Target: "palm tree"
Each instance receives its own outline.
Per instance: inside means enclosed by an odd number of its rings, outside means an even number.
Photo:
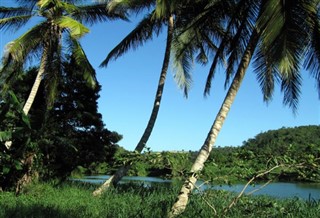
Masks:
[[[58,76],[62,66],[61,63],[64,58],[63,53],[71,54],[77,60],[77,64],[83,68],[84,76],[93,87],[95,82],[94,70],[90,64],[79,42],[79,38],[90,31],[81,23],[83,22],[91,24],[98,21],[104,21],[110,19],[121,18],[125,19],[125,15],[117,12],[108,12],[104,9],[106,4],[75,5],[76,1],[62,1],[44,0],[40,1],[34,0],[29,1],[17,0],[15,1],[21,5],[21,7],[0,7],[0,30],[18,30],[28,22],[31,18],[40,16],[43,19],[38,24],[16,39],[9,43],[6,47],[5,54],[2,61],[3,66],[0,72],[2,77],[3,85],[2,83],[3,90],[7,90],[17,76],[19,69],[31,58],[36,58],[41,54],[40,66],[29,96],[25,103],[23,110],[26,115],[28,114],[42,79],[49,81],[46,85],[48,93],[48,105],[52,104],[56,91]]]
[[[39,69],[30,93],[23,107],[23,112],[27,115],[33,103],[40,84],[43,79],[46,83],[47,99],[49,107],[51,107],[57,92],[57,86],[61,73],[63,59],[68,55],[73,56],[77,65],[83,69],[83,75],[90,85],[94,87],[96,79],[93,68],[89,62],[79,42],[80,38],[90,30],[81,23],[92,24],[96,22],[119,18],[126,19],[125,14],[118,11],[108,12],[106,9],[106,3],[100,3],[85,5],[82,4],[76,5],[82,1],[72,0],[15,0],[21,7],[0,7],[0,30],[15,30],[19,29],[27,23],[31,18],[40,17],[40,22],[25,33],[11,42],[6,47],[5,54],[2,61],[3,66],[0,71],[3,91],[7,90],[17,77],[20,69],[26,64],[28,60],[41,56]],[[6,143],[9,149],[12,143]]]
[[[229,65],[227,69],[227,83],[232,75],[233,79],[220,109],[204,143],[190,171],[191,176],[185,180],[178,197],[169,214],[169,217],[174,217],[182,213],[185,209],[188,202],[189,196],[193,189],[206,160],[209,156],[217,136],[220,131],[241,84],[251,60],[255,56],[254,62],[258,81],[261,87],[265,101],[271,101],[273,92],[275,79],[280,79],[281,83],[281,89],[284,93],[284,99],[283,103],[291,107],[295,113],[297,108],[301,83],[300,66],[303,61],[306,69],[310,70],[311,74],[315,78],[318,85],[318,91],[320,91],[320,67],[320,50],[319,43],[315,37],[319,37],[320,32],[319,23],[319,1],[271,1],[248,1],[238,1],[236,7],[248,15],[239,21],[247,20],[251,30],[248,35],[249,37],[246,41],[244,50],[240,49],[242,55],[234,77],[232,66],[236,57],[232,56],[240,50],[232,48],[232,45],[239,46],[239,44],[233,44],[231,39],[229,46],[224,45],[225,40],[222,40],[220,45],[221,51],[225,48],[230,50],[229,57]],[[214,61],[208,77],[206,92],[210,91],[210,81],[214,73],[211,70],[215,68],[215,61]],[[247,25],[239,25],[233,39],[237,38],[237,35],[241,35],[242,27]],[[235,17],[231,14],[229,25],[233,22]],[[219,59],[220,54],[217,52],[215,59]],[[241,4],[248,5],[242,8]]]
[[[156,93],[152,111],[146,128],[140,140],[135,148],[135,152],[141,153],[145,147],[154,127],[160,107],[164,87],[169,64],[170,58],[170,52],[174,30],[174,11],[176,7],[171,1],[144,1],[134,0],[132,1],[111,1],[109,4],[109,10],[113,10],[118,7],[127,9],[138,12],[145,8],[155,7],[148,15],[144,17],[140,23],[136,27],[136,28],[127,35],[108,55],[106,59],[100,65],[106,67],[108,63],[111,59],[116,59],[128,51],[131,47],[135,48],[140,45],[149,40],[151,40],[154,34],[158,35],[161,28],[165,25],[167,25],[167,36],[165,52]],[[93,193],[94,196],[100,195],[112,185],[116,185],[121,179],[127,173],[131,166],[130,164],[126,164],[118,169],[115,173],[98,188]]]

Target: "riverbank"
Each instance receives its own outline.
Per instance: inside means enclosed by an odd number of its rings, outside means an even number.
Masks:
[[[232,192],[239,193],[243,191],[246,194],[252,193],[252,195],[265,195],[278,198],[292,198],[297,197],[306,200],[311,199],[320,200],[320,183],[279,182],[275,181],[271,182],[266,181],[257,183],[255,182],[249,185],[243,190],[247,182],[238,182],[231,184],[212,184],[206,181],[198,180],[196,184],[197,189],[204,191],[209,189],[230,191]],[[180,180],[161,179],[163,178],[153,177],[130,176],[126,176],[121,179],[121,184],[134,183],[145,187],[149,187],[158,184],[169,187],[176,182]],[[81,178],[70,178],[70,181],[92,184],[93,185],[100,185],[110,178],[110,175],[93,175],[89,176],[85,176]]]
[[[91,195],[94,186],[70,183],[66,183],[62,185],[54,187],[49,184],[39,184],[28,187],[25,193],[17,197],[12,192],[4,192],[0,193],[0,217],[13,217],[17,218],[28,217],[107,217],[113,218],[116,217],[165,217],[176,196],[179,191],[179,186],[171,188],[159,185],[146,188],[132,184],[122,185],[118,188],[109,191],[101,197],[96,198]],[[191,196],[191,200],[185,212],[182,217],[213,217],[216,211],[217,217],[293,217],[309,218],[319,217],[320,213],[320,201],[312,200],[303,201],[296,198],[283,200],[262,196],[245,196],[241,197],[237,204],[225,213],[224,211],[234,199],[235,195],[229,192],[218,190],[209,190]]]

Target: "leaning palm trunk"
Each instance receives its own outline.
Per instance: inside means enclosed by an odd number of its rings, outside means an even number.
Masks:
[[[35,80],[30,93],[26,102],[23,108],[23,113],[24,111],[25,115],[29,115],[28,114],[34,101],[40,85],[42,78],[44,74],[47,63],[47,56],[45,52],[44,53],[41,60],[41,64]]]
[[[135,149],[135,151],[141,153],[145,147],[148,140],[151,134],[156,121],[159,109],[165,83],[168,68],[170,59],[170,53],[171,45],[173,37],[173,16],[170,16],[168,20],[168,25],[167,38],[165,54],[159,81],[152,112],[146,128],[140,140]],[[112,185],[115,186],[121,180],[123,176],[125,176],[131,167],[132,166],[128,164],[119,168],[114,175],[113,175],[104,183],[97,189],[93,193],[94,197],[100,195],[107,189]]]
[[[47,63],[47,54],[46,49],[45,47],[41,60],[40,67],[33,85],[31,89],[31,91],[25,104],[23,108],[23,111],[27,116],[29,112],[32,105],[34,101],[44,74]],[[23,161],[23,165],[24,163],[27,172],[18,180],[16,187],[16,194],[18,195],[26,185],[30,183],[33,179],[33,174],[32,165],[36,154],[34,153],[30,153]]]
[[[228,113],[239,89],[248,67],[256,46],[259,39],[259,36],[255,30],[252,34],[248,44],[242,58],[235,76],[229,89],[221,107],[212,126],[204,143],[200,150],[196,159],[190,171],[191,175],[184,183],[178,196],[177,200],[171,209],[169,213],[168,217],[174,217],[184,212],[185,209],[188,202],[189,196],[193,190],[196,182],[198,178],[198,174],[202,171],[205,162],[209,156],[218,134],[220,131]]]
[[[45,71],[45,67],[47,63],[47,56],[45,55],[43,55],[41,60],[41,64],[35,80],[29,95],[27,100],[23,108],[23,111],[25,115],[29,115],[28,114],[32,105],[34,101],[38,90],[44,73]],[[7,141],[6,140],[5,145],[8,148],[6,149],[10,149],[12,145],[12,141]]]

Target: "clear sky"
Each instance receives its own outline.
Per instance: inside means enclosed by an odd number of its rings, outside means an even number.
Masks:
[[[165,31],[157,38],[134,51],[130,51],[115,61],[110,62],[107,68],[99,68],[100,64],[112,48],[127,34],[134,28],[139,18],[133,18],[130,24],[123,21],[112,21],[90,27],[91,32],[83,38],[81,42],[89,59],[96,70],[98,80],[102,87],[99,102],[99,110],[108,129],[123,134],[123,140],[118,143],[128,150],[133,150],[142,135],[148,121],[152,108],[162,63],[166,38]],[[170,150],[198,150],[202,145],[213,122],[226,93],[223,86],[224,82],[224,71],[219,72],[215,78],[212,86],[211,95],[206,98],[202,96],[208,69],[195,64],[193,72],[193,85],[188,99],[184,98],[183,93],[176,85],[173,76],[173,67],[169,69],[162,101],[156,124],[151,136],[147,144],[153,151]],[[261,92],[254,74],[250,68],[216,142],[220,146],[233,146],[242,145],[243,141],[253,137],[261,132],[282,127],[291,127],[303,125],[320,125],[320,106],[315,81],[307,72],[303,71],[303,78],[300,102],[296,117],[290,108],[283,106],[279,84],[276,88],[273,100],[267,105],[263,102]],[[0,32],[0,46],[3,52],[4,45],[27,29],[17,32],[19,33]],[[9,1],[0,0],[0,5],[8,5]]]

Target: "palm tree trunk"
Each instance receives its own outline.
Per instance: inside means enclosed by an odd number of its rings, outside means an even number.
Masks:
[[[199,152],[197,157],[190,171],[192,175],[188,178],[186,180],[183,185],[176,201],[168,215],[169,218],[175,217],[184,212],[185,209],[188,202],[189,196],[193,190],[196,182],[198,178],[198,174],[202,171],[205,162],[209,156],[218,134],[220,131],[228,113],[239,89],[248,67],[250,62],[259,38],[258,32],[254,31],[251,36],[245,52],[243,55],[242,59],[232,83],[229,89],[221,107],[209,132],[205,141]]]
[[[47,50],[45,47],[43,53],[41,60],[40,67],[30,93],[26,102],[23,108],[23,111],[27,116],[29,112],[32,105],[34,101],[44,74],[47,63]],[[33,180],[33,174],[32,165],[36,154],[35,153],[31,153],[23,161],[26,169],[26,173],[18,180],[16,187],[16,195],[20,194],[23,188]]]
[[[43,55],[41,60],[41,64],[35,80],[30,93],[26,102],[23,108],[23,113],[24,111],[25,115],[29,115],[28,114],[32,105],[34,101],[39,87],[45,70],[45,67],[47,63],[47,55]],[[12,145],[12,141],[7,141],[6,140],[5,145],[8,148],[6,149],[10,149]]]
[[[170,55],[171,45],[173,37],[173,16],[170,16],[168,20],[168,24],[167,39],[165,53],[161,72],[159,80],[156,94],[154,104],[151,115],[146,128],[140,140],[135,149],[140,154],[145,147],[154,127],[157,117],[160,106],[162,96],[166,78],[167,73],[170,60]],[[113,175],[104,183],[97,189],[93,193],[94,197],[100,195],[107,189],[112,185],[116,186],[123,176],[125,176],[131,167],[131,165],[124,165],[116,171],[117,172]]]
[[[43,73],[44,75],[45,68],[47,61],[47,59],[44,54],[41,61],[41,65],[40,67],[33,85],[31,91],[25,104],[23,108],[23,112],[24,112],[27,116],[33,103],[37,92],[42,79]],[[8,148],[6,149],[10,149],[12,145],[12,141],[7,141],[6,140],[5,145]]]
[[[47,63],[47,56],[45,51],[44,54],[42,56],[40,67],[33,85],[31,91],[25,104],[23,108],[23,113],[24,111],[25,115],[29,115],[28,114],[34,101],[39,88],[40,84],[42,80],[43,74],[44,74]]]

